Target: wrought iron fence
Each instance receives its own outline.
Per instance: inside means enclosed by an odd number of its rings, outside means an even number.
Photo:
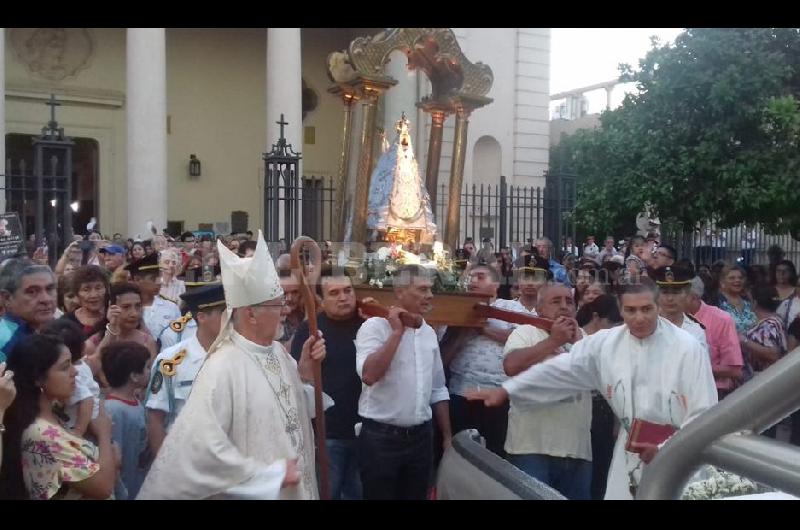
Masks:
[[[472,184],[463,191],[461,205],[460,242],[470,236],[477,241],[489,237],[498,246],[524,244],[527,240],[545,236],[551,238],[556,245],[566,237],[575,237],[574,227],[567,214],[571,212],[575,202],[575,183],[571,175],[545,174],[547,187],[509,185],[505,176],[500,176],[500,184]],[[448,195],[447,185],[440,185],[435,212],[437,221],[446,218]]]
[[[550,187],[520,186],[508,185],[505,177],[501,177],[499,184],[490,185],[486,184],[469,186],[462,192],[460,234],[460,243],[470,236],[476,239],[491,238],[495,246],[520,243],[545,235],[556,241],[561,238],[553,232],[559,228],[562,237],[574,236],[574,229],[565,216],[574,205],[574,184],[569,184],[558,194]],[[285,184],[283,180],[272,181],[271,189],[265,192],[267,210],[274,213],[266,217],[269,221],[280,212],[284,212],[284,219],[278,219],[278,223],[267,229],[266,234],[274,233],[289,240],[300,235],[306,235],[319,241],[331,239],[334,232],[334,214],[335,190],[333,178],[329,176],[303,176],[302,185]],[[439,231],[443,233],[443,221],[446,217],[448,195],[446,186],[442,184],[435,209]],[[550,182],[564,183],[561,178]]]
[[[35,171],[24,160],[12,167],[12,163],[7,163],[6,173],[0,175],[0,195],[4,200],[3,206],[5,212],[17,212],[24,238],[35,234],[37,247],[46,243],[49,250],[48,255],[51,265],[55,265],[55,261],[68,243],[72,235],[72,213],[70,209],[70,181],[59,169],[59,162],[54,155],[43,166],[43,171]]]
[[[691,259],[696,265],[709,264],[719,260],[733,263],[739,260],[744,265],[769,263],[769,251],[772,246],[779,246],[784,253],[784,257],[796,264],[800,264],[800,241],[794,239],[788,234],[770,234],[760,225],[747,225],[743,224],[729,228],[718,228],[714,222],[710,222],[701,227],[686,231],[680,224],[662,226],[662,240],[674,246],[678,250],[680,257]]]

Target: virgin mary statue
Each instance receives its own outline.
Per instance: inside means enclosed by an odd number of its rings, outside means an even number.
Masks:
[[[415,233],[419,242],[433,242],[437,232],[428,192],[420,176],[409,132],[409,122],[404,113],[396,125],[397,136],[387,150],[382,154],[372,175],[369,193],[367,217],[367,227],[373,239],[377,236],[385,236],[394,231],[408,234]]]

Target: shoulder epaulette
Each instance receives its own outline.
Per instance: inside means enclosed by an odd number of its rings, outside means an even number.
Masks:
[[[186,314],[179,318],[171,322],[169,326],[171,330],[177,333],[181,333],[192,319],[193,317],[190,311],[186,313]]]
[[[177,301],[165,296],[161,294],[158,295],[158,296],[165,300],[173,303],[177,305],[178,305],[178,303]]]
[[[685,316],[696,323],[704,330],[706,329],[705,325],[701,322],[694,316],[688,313],[685,313]]]
[[[164,376],[171,377],[175,375],[177,366],[183,361],[187,354],[187,350],[183,348],[171,359],[167,360],[163,360],[160,364],[159,369]]]

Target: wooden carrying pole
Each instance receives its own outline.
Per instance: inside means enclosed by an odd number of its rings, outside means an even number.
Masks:
[[[291,269],[294,276],[299,285],[304,301],[306,317],[308,321],[309,331],[309,336],[316,338],[318,334],[316,298],[313,288],[318,281],[322,264],[320,248],[314,240],[306,236],[300,236],[293,243],[291,249]],[[329,465],[326,443],[325,417],[322,396],[321,362],[312,362],[313,370],[315,405],[315,420],[320,486],[320,499],[325,500],[330,500]],[[304,267],[300,254],[303,249],[307,249],[310,253],[309,260],[313,266],[313,270]]]
[[[389,318],[390,309],[374,301],[369,301],[361,300],[357,302],[358,308],[364,316],[371,317]],[[422,326],[423,320],[422,316],[414,313],[404,312],[398,316],[405,327],[409,327],[414,329],[418,329]]]

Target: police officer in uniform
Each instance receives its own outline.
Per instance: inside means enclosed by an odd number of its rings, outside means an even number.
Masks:
[[[687,311],[688,297],[691,287],[691,281],[694,276],[693,271],[681,266],[672,265],[661,267],[652,271],[654,279],[659,288],[659,303],[660,315],[679,327],[688,332],[699,341],[707,352],[709,349],[704,325]]]
[[[148,434],[151,451],[155,455],[162,444],[167,431],[187,399],[193,382],[205,359],[208,349],[219,334],[222,316],[226,309],[226,305],[222,283],[217,282],[190,289],[181,295],[196,323],[196,334],[163,351],[157,356],[153,365],[151,380],[146,401]]]
[[[181,317],[180,310],[176,301],[170,300],[160,294],[160,285],[159,281],[160,271],[156,254],[151,254],[127,266],[133,280],[139,287],[141,292],[143,311],[143,320],[148,330],[154,339],[158,340],[164,330],[175,320]]]
[[[197,323],[192,312],[187,309],[184,302],[181,307],[184,313],[181,317],[173,321],[163,330],[158,338],[161,352],[162,351],[194,336],[197,332]],[[208,285],[208,282],[184,282],[187,290]]]

